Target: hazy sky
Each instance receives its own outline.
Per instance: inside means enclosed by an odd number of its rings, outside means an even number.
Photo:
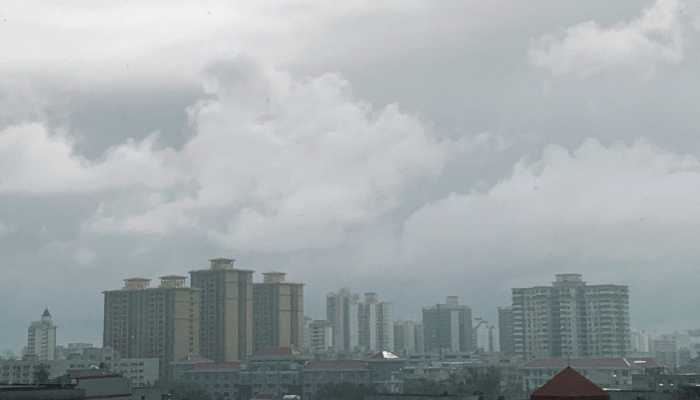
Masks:
[[[691,0],[486,1],[349,0],[345,1],[81,1],[51,2],[20,0],[0,4],[0,285],[0,348],[18,349],[25,341],[27,324],[49,306],[59,327],[59,342],[102,339],[102,290],[120,288],[122,279],[134,275],[152,277],[206,267],[209,257],[231,256],[248,269],[288,271],[288,279],[305,282],[307,314],[322,317],[326,292],[346,285],[359,292],[377,291],[383,299],[395,302],[397,318],[419,318],[421,306],[437,303],[449,294],[459,295],[477,314],[492,320],[497,306],[510,304],[510,287],[549,283],[556,272],[581,272],[589,283],[630,284],[632,326],[660,331],[699,326],[700,261],[700,6]]]

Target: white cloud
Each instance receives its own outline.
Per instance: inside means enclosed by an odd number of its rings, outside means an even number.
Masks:
[[[629,70],[647,76],[653,73],[659,64],[676,64],[682,61],[684,46],[682,11],[684,5],[678,0],[657,0],[653,5],[642,11],[641,15],[633,20],[608,27],[601,27],[596,21],[588,21],[569,27],[563,37],[548,35],[539,38],[530,49],[529,57],[532,64],[549,70],[555,75],[572,75],[580,78],[584,78],[611,70]]]
[[[84,226],[89,230],[108,232],[168,233],[178,229],[195,230],[236,249],[277,251],[319,247],[337,244],[346,229],[368,223],[396,208],[407,185],[438,175],[449,154],[448,144],[437,141],[418,119],[402,112],[395,104],[377,110],[352,96],[348,82],[333,74],[297,81],[282,73],[265,69],[242,57],[233,63],[220,64],[211,68],[211,79],[208,86],[214,99],[197,104],[189,112],[197,132],[177,155],[171,165],[187,165],[185,176],[170,182],[190,181],[189,190],[172,189],[171,195],[164,195],[163,191],[141,192],[139,196],[115,199],[103,202],[94,219]],[[148,148],[132,157],[118,157],[119,163],[109,159],[94,168],[105,174],[139,163],[125,162],[154,150]],[[165,167],[145,166],[144,171],[159,174]],[[119,146],[120,151],[136,146]],[[135,170],[124,175],[140,174]]]
[[[51,134],[42,124],[32,123],[8,127],[0,131],[0,171],[4,171],[0,177],[0,193],[35,194],[92,192],[118,188],[137,187],[160,189],[173,185],[181,178],[180,171],[174,162],[172,149],[158,150],[153,148],[157,137],[153,135],[139,142],[130,140],[123,144],[109,149],[100,162],[91,162],[73,152],[73,143],[68,135],[60,133]]]
[[[571,269],[600,274],[608,273],[617,281],[622,275],[625,282],[652,278],[661,263],[673,263],[680,259],[697,259],[700,255],[693,232],[700,222],[700,204],[696,200],[700,195],[700,161],[697,157],[664,151],[643,140],[627,145],[618,143],[607,147],[590,138],[572,152],[558,146],[549,146],[543,151],[542,158],[534,162],[522,161],[515,166],[512,175],[485,191],[451,195],[441,200],[424,206],[413,214],[405,223],[402,247],[404,262],[419,266],[438,258],[450,274],[460,270],[467,275],[488,272],[492,274],[503,273],[510,279]],[[618,268],[631,267],[636,272],[620,274]],[[675,266],[681,271],[683,263]]]

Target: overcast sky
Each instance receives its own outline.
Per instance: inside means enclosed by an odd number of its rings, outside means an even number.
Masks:
[[[630,284],[632,326],[659,332],[700,326],[697,313],[700,294],[700,8],[695,1],[665,0],[512,1],[352,0],[340,1],[79,1],[51,2],[20,0],[0,4],[0,287],[0,348],[17,350],[24,344],[27,325],[49,306],[59,327],[59,341],[102,341],[102,290],[119,288],[126,276],[154,277],[206,267],[209,257],[229,256],[245,269],[286,271],[290,280],[305,282],[307,315],[323,317],[326,292],[346,285],[358,292],[373,291],[394,304],[397,318],[420,318],[420,308],[457,294],[480,316],[494,320],[496,307],[510,304],[510,287],[549,283],[558,272],[581,272],[589,283]]]

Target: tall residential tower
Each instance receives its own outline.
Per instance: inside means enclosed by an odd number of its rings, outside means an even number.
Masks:
[[[40,320],[32,322],[28,329],[26,356],[42,361],[50,361],[55,359],[56,349],[56,327],[52,321],[52,317],[47,307],[43,313]]]
[[[393,310],[392,303],[379,301],[377,294],[372,292],[365,293],[364,301],[358,303],[358,345],[364,351],[394,351]]]
[[[474,342],[473,335],[472,314],[471,309],[467,306],[459,304],[459,300],[457,296],[448,296],[446,303],[423,309],[423,318],[424,342],[425,352],[430,353],[441,353],[445,352],[450,353],[467,352],[472,351]]]
[[[627,286],[607,284],[601,285],[586,285],[579,274],[557,274],[552,286],[542,286],[512,289],[513,342],[515,353],[528,359],[552,357],[625,357],[630,348],[629,296]]]
[[[328,294],[326,300],[326,305],[327,319],[332,326],[334,337],[333,341],[335,350],[342,353],[349,353],[357,350],[359,342],[358,311],[359,296],[344,288],[337,292]]]
[[[253,283],[254,351],[272,348],[290,347],[300,351],[303,347],[304,311],[303,283],[286,282],[284,273],[276,272],[263,273],[263,283]]]
[[[198,352],[199,348],[199,292],[185,285],[186,277],[172,275],[161,277],[160,287],[150,288],[150,279],[140,278],[126,279],[123,289],[104,291],[104,321],[103,340],[104,346],[114,348],[123,358],[159,358],[161,379],[166,380],[172,377],[171,363]]]
[[[225,258],[210,259],[210,269],[191,271],[191,286],[200,290],[201,309],[199,326],[200,330],[200,355],[217,362],[241,360],[251,355],[253,351],[253,271],[234,268],[234,260]]]

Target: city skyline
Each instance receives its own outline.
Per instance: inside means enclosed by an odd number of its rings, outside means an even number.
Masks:
[[[351,298],[354,296],[355,306],[354,313],[358,319],[355,323],[355,328],[357,331],[357,336],[354,344],[358,349],[363,348],[361,337],[361,323],[362,313],[360,305],[378,301],[377,293],[371,292],[366,292],[361,296],[349,288],[345,287],[326,293],[323,303],[323,310],[317,314],[304,312],[304,316],[315,320],[327,320],[328,295],[336,293],[344,293]],[[466,306],[473,317],[471,319],[474,330],[469,334],[471,344],[464,348],[472,351],[477,349],[470,347],[477,342],[477,331],[476,329],[478,321],[482,320],[486,321],[485,315],[493,314],[490,318],[490,325],[496,325],[496,346],[500,348],[500,343],[499,310],[505,305],[510,308],[511,302],[505,301],[501,304],[485,310],[475,310],[469,306],[469,303],[462,296],[448,295],[447,301],[457,302],[458,306]],[[278,269],[274,271],[261,271],[246,269],[240,269],[237,263],[232,271],[240,271],[251,274],[254,278],[257,274],[260,279],[253,278],[251,284],[262,284],[267,280],[271,279],[284,281],[284,277],[278,277],[287,274]],[[422,324],[426,308],[430,308],[431,304],[425,304],[417,310],[410,311],[401,315],[397,315],[392,311],[390,319],[393,331],[395,322],[407,321]],[[191,287],[189,276],[181,275],[175,275],[169,274],[160,277],[161,281],[164,279],[176,279],[182,282],[177,286],[182,287]],[[219,264],[234,265],[235,260],[231,258],[215,258],[210,260],[211,268],[215,268]],[[77,342],[86,341],[95,345],[103,345],[102,341],[97,338],[71,338],[70,342]],[[380,293],[382,304],[385,300],[391,307],[391,311],[397,305],[400,307],[403,303],[386,298]],[[125,278],[121,280],[125,282],[125,288],[131,281],[148,282],[152,280],[141,276],[137,278]],[[26,345],[26,340],[23,336],[22,346],[15,348],[0,349],[0,351],[12,350],[20,356],[23,345]],[[300,282],[291,284],[309,286],[308,282]],[[251,314],[250,319],[251,326],[254,323],[255,316]],[[307,301],[313,301],[313,299],[307,300],[307,296],[303,295],[305,307]],[[542,287],[543,281],[533,285],[537,287]],[[251,340],[250,346],[252,352],[254,347],[254,341]],[[489,346],[485,343],[481,343],[481,347],[485,349]],[[559,275],[580,275],[578,274],[564,273]],[[109,291],[119,292],[121,290],[103,289]],[[674,330],[666,330],[662,333],[669,333]],[[100,331],[100,338],[105,334]],[[144,285],[137,282],[136,285]],[[656,332],[653,329],[648,332]],[[59,329],[59,339],[61,337]],[[240,357],[234,357],[233,359],[237,359]],[[634,330],[634,323],[632,327]]]

